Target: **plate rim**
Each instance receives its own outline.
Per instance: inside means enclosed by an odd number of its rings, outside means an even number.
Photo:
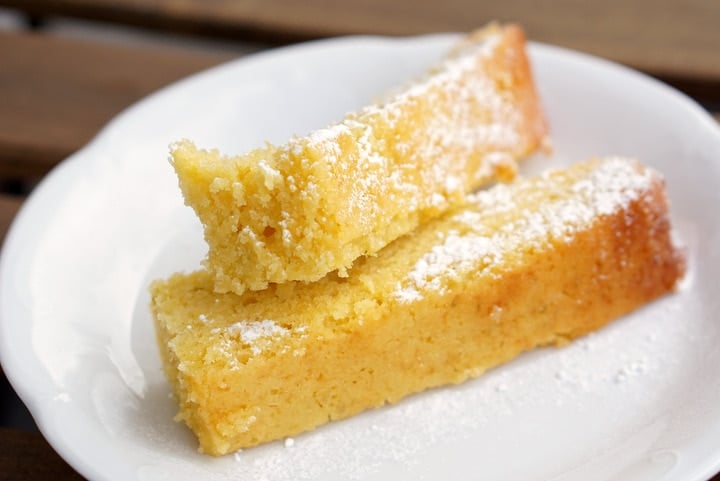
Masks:
[[[144,107],[162,97],[171,95],[183,86],[223,72],[240,64],[246,65],[261,61],[278,61],[294,53],[343,45],[347,48],[352,48],[363,42],[394,43],[410,43],[419,41],[450,42],[461,35],[460,33],[437,33],[407,37],[398,37],[359,35],[322,39],[269,49],[243,56],[190,75],[161,88],[130,105],[108,121],[86,145],[56,165],[38,184],[17,213],[8,230],[0,255],[0,363],[8,380],[35,420],[39,430],[52,447],[65,461],[82,475],[94,480],[116,479],[85,460],[80,452],[83,446],[73,445],[60,433],[62,424],[47,414],[48,406],[46,394],[32,382],[32,377],[23,377],[23,367],[17,365],[28,357],[19,356],[12,347],[9,334],[12,322],[6,318],[14,299],[9,294],[8,266],[13,256],[22,250],[22,238],[32,231],[31,221],[42,204],[57,193],[52,190],[71,175],[73,170],[91,161],[95,150],[101,149],[107,135],[118,127],[123,119],[130,118]],[[698,124],[714,135],[720,149],[720,128],[710,114],[688,95],[644,73],[603,58],[566,48],[532,41],[530,45],[531,56],[543,52],[570,58],[573,62],[577,61],[637,77],[670,95],[697,118]],[[708,458],[706,463],[696,466],[695,472],[687,479],[701,481],[720,472],[720,449],[714,458]],[[30,353],[31,358],[37,359],[36,353]]]

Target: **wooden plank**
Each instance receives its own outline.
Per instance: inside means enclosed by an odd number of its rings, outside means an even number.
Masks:
[[[366,0],[351,2],[337,2],[330,0],[215,0],[211,2],[195,0],[5,0],[0,0],[0,5],[10,6],[35,15],[66,15],[147,26],[153,28],[241,38],[260,37],[283,41],[357,33],[403,35],[440,31],[468,31],[493,19],[519,22],[525,26],[531,38],[588,52],[621,62],[655,74],[720,80],[720,2],[713,0],[654,0],[583,2],[564,0],[539,4],[533,0],[506,0],[502,2],[479,2],[475,0],[399,0],[391,2],[384,0]]]
[[[208,53],[172,47],[109,44],[49,35],[18,32],[0,33],[0,142],[0,174],[3,178],[41,176],[59,161],[86,144],[108,120],[132,103],[155,90],[182,77],[233,58],[230,53]]]
[[[17,396],[6,377],[0,365],[0,427],[37,431],[34,421],[25,406]]]
[[[33,481],[37,480],[72,481],[81,481],[85,479],[75,472],[59,455],[55,453],[39,432],[32,432],[0,427],[0,480],[22,480]]]
[[[0,194],[0,244],[1,246],[11,223],[24,200],[24,198],[2,194]]]
[[[716,80],[692,78],[686,78],[674,76],[664,76],[658,75],[657,78],[683,92],[694,99],[710,111],[717,111],[720,107],[720,79]]]

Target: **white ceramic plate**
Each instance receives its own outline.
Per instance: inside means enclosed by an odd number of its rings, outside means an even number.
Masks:
[[[534,159],[524,167],[527,172],[596,155],[619,154],[638,157],[666,174],[677,233],[690,250],[690,273],[680,293],[665,298],[568,347],[535,351],[474,381],[413,396],[398,404],[323,427],[287,443],[277,442],[217,459],[199,455],[191,432],[171,420],[176,410],[161,370],[147,306],[149,279],[197,266],[204,253],[199,223],[183,203],[166,156],[169,142],[188,136],[202,145],[239,153],[268,140],[278,142],[331,122],[437,61],[454,37],[432,36],[408,39],[348,38],[300,45],[239,60],[188,79],[149,97],[114,120],[92,143],[66,161],[43,182],[22,209],[5,244],[0,275],[1,352],[4,369],[50,442],[71,465],[92,480],[362,479],[643,480],[703,480],[720,470],[720,296],[716,295],[720,277],[720,132],[709,116],[684,96],[642,75],[595,58],[538,44],[530,52],[552,128],[556,152],[551,158]]]

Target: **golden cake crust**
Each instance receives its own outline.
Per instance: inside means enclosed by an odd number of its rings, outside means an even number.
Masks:
[[[341,277],[358,257],[373,254],[395,239],[462,202],[466,193],[492,180],[511,180],[516,174],[516,160],[531,153],[546,142],[547,129],[533,81],[521,28],[492,26],[465,38],[441,65],[382,104],[370,106],[347,115],[342,122],[293,139],[281,146],[268,146],[238,157],[227,157],[216,151],[199,150],[187,140],[173,146],[172,159],[187,204],[193,207],[203,223],[209,250],[206,266],[214,275],[216,291],[238,293],[292,280],[313,281],[336,269]]]
[[[376,256],[357,262],[347,279],[332,275],[312,284],[292,283],[238,296],[213,292],[213,276],[206,271],[176,275],[152,286],[152,306],[165,370],[180,404],[179,418],[193,428],[205,453],[217,455],[309,430],[330,420],[341,419],[429,388],[465,380],[534,347],[562,343],[591,331],[673,289],[685,270],[683,253],[673,244],[663,180],[657,173],[629,160],[610,159],[591,162],[469,196],[465,206],[450,212],[389,245]]]

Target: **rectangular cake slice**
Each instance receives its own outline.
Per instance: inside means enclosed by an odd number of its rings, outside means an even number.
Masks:
[[[348,114],[342,122],[293,139],[283,145],[260,148],[242,156],[232,157],[196,148],[189,140],[173,145],[172,159],[186,203],[193,207],[203,224],[209,251],[206,267],[213,274],[216,291],[238,293],[292,280],[314,281],[335,270],[341,277],[359,256],[374,254],[390,242],[451,207],[461,204],[466,193],[489,181],[513,179],[516,171],[516,160],[536,150],[546,139],[546,126],[531,75],[522,31],[517,26],[490,27],[463,39],[442,64],[383,103]]]
[[[390,244],[375,256],[358,260],[346,279],[333,274],[313,283],[289,283],[242,295],[214,293],[212,275],[206,271],[176,275],[152,285],[152,307],[165,371],[180,405],[178,418],[186,422],[198,437],[202,451],[216,455],[296,434],[432,387],[461,382],[537,346],[560,344],[593,330],[659,296],[672,291],[684,271],[684,257],[671,240],[667,201],[661,175],[633,161],[614,158],[593,161],[468,196],[466,203]]]

